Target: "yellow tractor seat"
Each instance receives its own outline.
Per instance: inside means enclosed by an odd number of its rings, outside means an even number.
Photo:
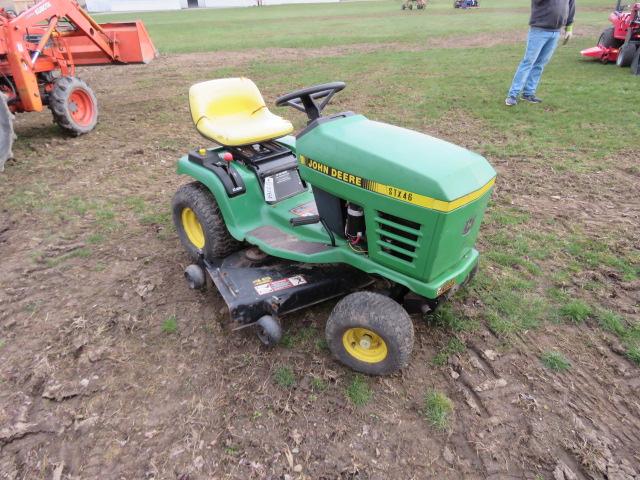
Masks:
[[[251,80],[244,78],[226,78],[202,82],[192,86],[189,91],[189,99],[191,114],[197,129],[203,136],[223,146],[237,146],[253,144],[281,137],[292,132],[294,128],[290,122],[272,113],[268,109],[260,92],[257,87]]]

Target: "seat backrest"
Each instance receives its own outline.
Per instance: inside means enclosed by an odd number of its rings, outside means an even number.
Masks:
[[[254,82],[246,78],[225,78],[207,81],[195,84],[189,89],[189,101],[192,118],[197,127],[198,120],[204,117],[211,119],[243,113],[249,115],[266,106],[263,97]]]

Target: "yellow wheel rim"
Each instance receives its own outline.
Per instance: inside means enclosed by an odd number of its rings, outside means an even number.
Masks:
[[[377,363],[383,361],[387,356],[387,347],[385,342],[381,336],[370,330],[365,328],[352,328],[345,331],[342,339],[345,350],[353,357],[363,362],[370,363]]]
[[[183,228],[189,240],[196,248],[200,249],[204,248],[205,240],[203,229],[194,211],[190,208],[185,208],[182,210],[181,219]]]

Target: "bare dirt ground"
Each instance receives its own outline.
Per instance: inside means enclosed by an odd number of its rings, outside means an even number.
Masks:
[[[618,340],[591,325],[548,324],[505,341],[483,326],[462,336],[468,348],[438,368],[431,361],[449,337],[443,329],[416,318],[416,343],[411,365],[399,375],[368,379],[374,398],[364,407],[355,407],[344,394],[354,374],[334,361],[319,341],[332,303],[287,318],[289,345],[266,351],[251,333],[229,333],[221,324],[227,313],[216,291],[190,292],[181,275],[187,260],[169,223],[170,196],[183,181],[174,174],[175,158],[202,141],[192,128],[185,96],[190,83],[210,76],[223,60],[219,54],[164,57],[147,66],[90,69],[80,73],[94,88],[101,103],[101,122],[97,130],[84,138],[63,138],[46,113],[18,117],[16,160],[8,162],[0,186],[0,479],[199,479],[203,478],[416,479],[640,479],[640,370],[624,357]],[[606,174],[557,172],[551,183],[546,165],[532,160],[514,168],[507,159],[491,158],[501,174],[495,202],[516,205],[530,212],[534,227],[549,228],[549,219],[585,226],[597,234],[615,231],[627,248],[639,248],[640,207],[637,199],[638,171],[621,157]],[[610,307],[638,321],[640,285],[612,278],[604,267],[589,273],[603,277]],[[450,431],[440,433],[428,425],[421,412],[425,391],[431,387],[443,391],[455,402]],[[561,349],[572,361],[571,375],[554,373],[540,365],[539,354],[548,349]],[[293,369],[295,387],[283,388],[273,381],[274,372],[283,365]],[[595,204],[593,185],[606,183],[608,196]],[[471,148],[473,135],[448,138]],[[478,298],[467,297],[462,307],[472,314]],[[165,325],[168,319],[178,322],[175,331]],[[272,99],[277,92],[267,90],[262,93]],[[612,218],[609,211],[626,212]]]

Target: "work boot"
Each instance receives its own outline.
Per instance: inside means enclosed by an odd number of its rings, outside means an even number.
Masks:
[[[505,104],[508,106],[513,106],[517,105],[517,98],[512,96],[510,96],[505,99]]]
[[[533,94],[529,95],[525,94],[522,95],[523,100],[524,100],[530,103],[536,103],[534,104],[541,103],[542,103],[542,99],[541,99]]]

